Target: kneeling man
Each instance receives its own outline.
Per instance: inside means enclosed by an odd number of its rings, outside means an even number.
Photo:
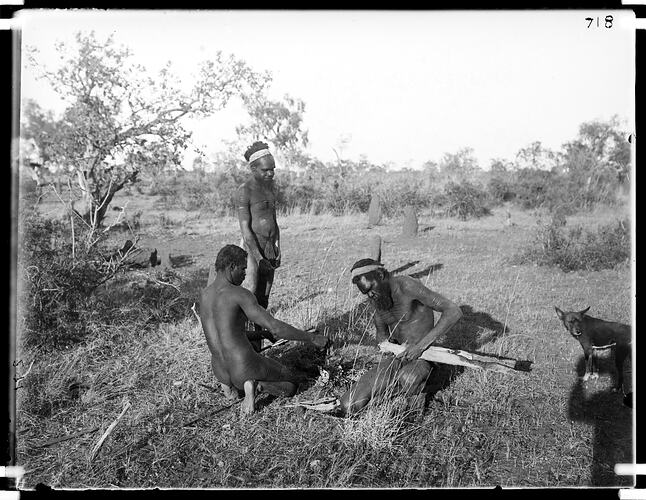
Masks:
[[[403,394],[407,396],[419,396],[432,370],[431,364],[427,361],[418,358],[433,342],[436,338],[447,332],[462,316],[460,308],[453,302],[423,286],[418,280],[407,276],[391,276],[382,264],[372,259],[362,259],[355,263],[351,269],[352,281],[363,294],[367,295],[375,306],[374,320],[376,331],[377,343],[386,340],[406,346],[406,350],[394,358],[386,353],[378,366],[365,373],[340,399],[340,413],[346,415],[361,410],[372,398],[380,395],[390,388],[396,394]],[[436,325],[434,321],[434,311],[441,313]]]
[[[240,286],[246,276],[247,252],[236,245],[225,245],[218,254],[215,263],[217,274],[215,280],[202,291],[200,299],[200,316],[209,349],[212,355],[212,369],[228,398],[235,398],[240,391],[244,391],[245,398],[241,409],[244,414],[252,413],[255,409],[255,393],[262,391],[275,395],[291,396],[295,394],[298,384],[296,376],[280,363],[257,353],[249,341],[260,340],[264,336],[311,342],[318,347],[325,347],[328,340],[325,336],[299,330],[271,316],[264,308],[259,305],[254,294]],[[263,327],[268,331],[245,331],[245,324],[247,320]]]

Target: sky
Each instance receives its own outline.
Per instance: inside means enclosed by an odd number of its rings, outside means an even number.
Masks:
[[[326,162],[336,159],[334,148],[342,157],[356,160],[363,156],[375,163],[390,163],[395,168],[421,168],[425,161],[440,161],[443,155],[469,147],[483,169],[495,158],[513,159],[518,150],[537,140],[553,151],[576,137],[581,122],[618,116],[626,121],[626,131],[634,130],[634,28],[630,11],[544,11],[193,11],[31,11],[20,17],[23,44],[38,48],[45,65],[56,64],[55,40],[70,41],[77,30],[94,30],[99,38],[113,34],[116,41],[131,48],[135,60],[155,72],[169,59],[183,83],[189,85],[199,62],[219,50],[242,58],[256,71],[268,70],[274,76],[269,93],[275,99],[287,94],[305,101],[304,125],[309,132],[308,152]],[[190,122],[193,144],[209,154],[223,148],[224,141],[234,139],[236,126],[249,120],[239,103],[234,102],[226,109],[209,118]],[[36,99],[43,107],[61,111],[61,102],[45,82],[37,81],[23,57],[22,98]],[[612,28],[604,28],[606,14],[614,17]],[[187,151],[185,165],[189,165],[196,153]],[[591,27],[585,17],[593,17]]]

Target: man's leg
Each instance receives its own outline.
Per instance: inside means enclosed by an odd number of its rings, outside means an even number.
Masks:
[[[255,295],[259,305],[265,309],[268,307],[270,292],[273,284],[274,276],[274,269],[258,268]],[[262,338],[258,341],[258,349],[254,343],[252,344],[258,353],[262,343]],[[254,329],[258,332],[262,331],[262,327],[255,325]]]
[[[371,399],[384,393],[389,387],[393,388],[396,375],[401,365],[401,360],[389,357],[381,361],[377,367],[370,370],[366,373],[349,389],[344,393],[340,399],[340,411],[345,415],[356,413],[365,407]]]
[[[241,397],[240,392],[233,385],[230,380],[228,375],[222,368],[222,363],[218,361],[216,357],[212,355],[211,362],[212,370],[222,389],[226,399],[230,401],[238,399]]]
[[[259,280],[259,267],[258,263],[248,250],[247,261],[247,289],[258,298]],[[262,338],[257,340],[249,340],[252,346],[256,352],[260,352],[262,344]],[[249,327],[253,324],[254,330],[259,332],[260,327],[250,322],[249,323]]]
[[[408,363],[400,368],[397,374],[397,382],[401,390],[408,400],[408,408],[418,417],[423,416],[426,400],[426,395],[422,392],[433,369],[433,365],[425,360],[419,359]]]
[[[291,397],[295,394],[298,386],[295,382],[291,381],[265,381],[258,384],[258,388],[259,392],[265,392],[272,395],[276,396]]]

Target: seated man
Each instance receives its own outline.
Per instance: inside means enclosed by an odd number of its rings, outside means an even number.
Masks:
[[[347,415],[358,411],[367,405],[371,398],[378,396],[390,388],[395,394],[402,393],[407,396],[424,397],[420,394],[432,370],[431,364],[427,360],[418,359],[424,350],[430,346],[436,338],[447,332],[463,316],[460,308],[449,300],[425,287],[416,279],[406,276],[392,277],[380,262],[371,259],[361,259],[351,267],[352,281],[363,294],[367,295],[376,308],[374,319],[378,344],[385,340],[407,346],[405,351],[394,358],[388,355],[377,366],[363,375],[340,399],[339,413]],[[441,313],[439,321],[434,324],[434,310]]]
[[[298,386],[296,376],[280,363],[257,353],[249,340],[261,340],[260,335],[268,336],[272,334],[279,338],[311,342],[318,347],[326,347],[328,339],[324,336],[299,330],[272,317],[257,301],[251,292],[240,286],[245,277],[247,262],[247,252],[241,248],[234,245],[227,245],[219,251],[215,262],[216,276],[214,281],[202,291],[200,299],[200,316],[209,349],[212,355],[211,363],[213,371],[228,398],[234,398],[243,390],[245,398],[241,409],[243,414],[251,414],[255,409],[255,393],[262,391],[275,395],[293,396]],[[245,332],[245,324],[247,320],[266,328],[269,332],[259,331]]]

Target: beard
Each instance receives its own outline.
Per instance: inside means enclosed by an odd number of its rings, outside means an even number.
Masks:
[[[388,310],[393,307],[393,302],[391,294],[391,289],[389,283],[382,281],[378,283],[374,295],[370,299],[377,309],[383,311]]]

